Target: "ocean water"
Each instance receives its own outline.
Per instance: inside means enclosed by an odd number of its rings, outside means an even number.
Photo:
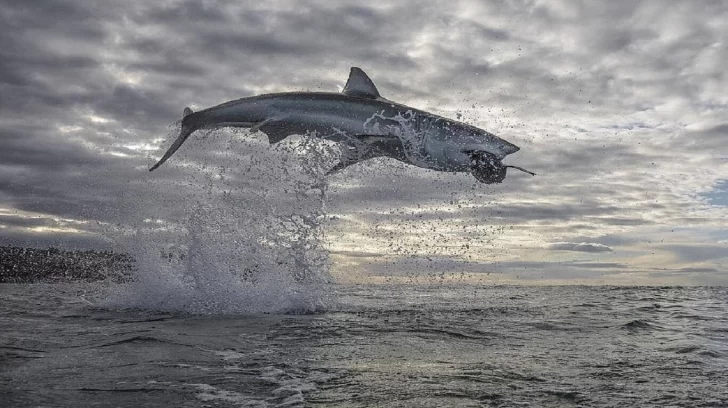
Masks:
[[[0,284],[0,404],[4,407],[48,406],[303,407],[490,407],[629,407],[728,407],[728,288],[690,287],[486,286],[434,282],[390,285],[331,285],[327,310],[304,314],[264,313],[193,314],[182,311],[116,309],[101,305],[109,295],[96,284]]]

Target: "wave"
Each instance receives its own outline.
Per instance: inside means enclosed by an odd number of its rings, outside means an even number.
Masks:
[[[663,330],[661,326],[644,319],[636,319],[624,324],[620,326],[621,329],[626,330],[632,333],[645,332]]]

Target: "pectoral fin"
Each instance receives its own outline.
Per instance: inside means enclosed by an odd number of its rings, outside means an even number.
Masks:
[[[376,156],[385,156],[397,159],[398,160],[406,160],[405,147],[402,141],[398,136],[392,135],[357,135],[353,138],[367,145],[372,151],[376,152]]]
[[[344,144],[341,148],[341,155],[339,163],[337,164],[325,174],[328,175],[335,173],[357,163],[376,157],[378,157],[368,145],[352,143],[353,144]]]
[[[287,121],[284,119],[276,118],[278,119],[267,119],[249,128],[251,132],[257,132],[259,131],[265,134],[268,138],[270,144],[275,144],[280,142],[289,136],[296,134],[301,133],[301,129],[297,128],[292,122]]]
[[[389,135],[352,135],[350,144],[346,144],[342,149],[342,155],[339,163],[326,173],[328,175],[342,170],[354,164],[374,158],[385,156],[401,160],[405,159],[404,148],[402,142],[397,136]]]

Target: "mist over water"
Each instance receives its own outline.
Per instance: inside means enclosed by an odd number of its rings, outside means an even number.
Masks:
[[[267,312],[308,313],[326,310],[329,303],[329,284],[328,255],[322,245],[322,223],[325,219],[325,200],[327,185],[323,174],[336,153],[331,146],[309,138],[296,138],[274,147],[244,132],[235,132],[226,129],[193,136],[180,155],[155,173],[147,174],[144,182],[158,185],[159,196],[150,197],[129,197],[123,208],[137,221],[132,225],[108,227],[107,235],[114,241],[118,251],[128,253],[137,259],[137,271],[132,283],[110,286],[99,306],[119,309],[138,309],[187,312],[197,314],[258,313]],[[186,181],[170,186],[165,179],[165,173],[186,172]],[[203,165],[190,164],[196,162],[208,163]]]

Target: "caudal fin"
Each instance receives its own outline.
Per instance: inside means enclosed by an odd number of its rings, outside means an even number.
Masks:
[[[170,147],[159,161],[148,170],[151,171],[155,170],[171,157],[194,131],[194,128],[188,125],[186,125],[184,119],[188,116],[194,112],[188,107],[186,107],[183,112],[183,116],[182,127],[179,135],[172,145]]]

